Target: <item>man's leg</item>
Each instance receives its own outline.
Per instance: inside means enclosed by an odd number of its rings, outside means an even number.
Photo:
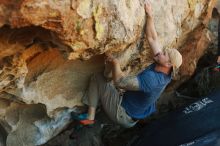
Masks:
[[[89,106],[88,111],[88,115],[87,119],[90,120],[94,120],[95,118],[96,108],[98,105],[98,104],[100,97],[98,92],[99,88],[100,81],[97,80],[97,75],[92,75],[90,79],[89,85],[87,90],[82,100],[83,103]]]
[[[122,97],[120,96],[118,91],[112,83],[106,81],[106,80],[102,74],[97,74],[92,76],[89,84],[89,88],[88,88],[87,92],[83,98],[83,103],[87,104],[89,106],[88,113],[88,119],[90,120],[94,120],[95,116],[96,108],[98,104],[98,101],[101,99],[102,106],[105,112],[111,120],[125,127],[131,127],[137,123],[131,119],[132,118],[128,116],[126,112],[121,105]]]
[[[102,103],[102,105],[105,111],[112,120],[115,121],[117,113],[118,106],[120,105],[121,97],[120,97],[118,92],[114,85],[110,82],[107,82],[106,78],[102,75],[104,74],[94,74],[90,79],[90,81],[89,86],[85,95],[83,98],[83,103],[89,106],[88,111],[88,118],[86,119],[93,120],[95,119],[96,108],[100,99],[101,99]]]
[[[138,121],[135,121],[127,114],[125,110],[121,105],[122,99],[123,97],[119,93],[113,84],[107,84],[105,88],[109,90],[105,90],[107,91],[100,93],[102,94],[101,98],[101,102],[104,110],[105,110],[105,112],[111,120],[120,125],[127,128],[133,127],[137,122]]]

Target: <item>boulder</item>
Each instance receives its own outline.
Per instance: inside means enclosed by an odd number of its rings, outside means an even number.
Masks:
[[[103,53],[109,52],[118,58],[124,71],[130,74],[136,74],[153,62],[151,52],[145,37],[145,21],[144,0],[45,0],[0,0],[0,63],[0,99],[4,100],[3,105],[0,111],[0,116],[3,122],[4,127],[8,133],[7,143],[11,146],[16,144],[16,141],[29,145],[43,144],[60,132],[71,122],[69,115],[70,111],[74,110],[75,106],[82,105],[81,98],[86,90],[90,75],[104,70],[104,57]],[[151,0],[156,29],[163,48],[176,48],[183,54],[183,64],[180,70],[179,77],[180,81],[171,83],[170,89],[172,90],[191,77],[196,69],[196,65],[199,59],[205,52],[212,40],[212,36],[207,27],[213,8],[216,4],[216,0],[189,0],[181,1],[181,3],[177,0],[167,1],[169,0],[155,1]],[[52,131],[42,131],[42,128],[49,129],[55,123],[51,122],[59,119],[64,119],[57,128],[56,125]],[[26,128],[26,132],[21,130]]]

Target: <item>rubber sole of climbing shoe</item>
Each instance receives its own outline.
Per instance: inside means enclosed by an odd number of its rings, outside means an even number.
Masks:
[[[94,120],[90,120],[86,119],[85,120],[81,120],[78,122],[82,125],[92,125],[96,122]]]

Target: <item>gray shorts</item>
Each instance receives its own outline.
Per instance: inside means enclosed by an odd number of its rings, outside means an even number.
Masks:
[[[98,104],[100,99],[103,108],[106,113],[111,120],[127,128],[134,126],[137,122],[138,121],[134,121],[126,112],[125,109],[121,106],[122,98],[119,93],[118,91],[113,84],[114,83],[109,82],[108,83],[102,74],[95,74],[94,76],[93,74],[90,80],[89,86],[86,92],[85,96],[83,96],[83,103],[93,107],[97,107]]]

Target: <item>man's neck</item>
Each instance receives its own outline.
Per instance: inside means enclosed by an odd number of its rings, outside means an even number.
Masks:
[[[159,64],[156,64],[155,69],[155,71],[165,73],[163,74],[169,75],[171,72],[171,68],[163,66]]]

